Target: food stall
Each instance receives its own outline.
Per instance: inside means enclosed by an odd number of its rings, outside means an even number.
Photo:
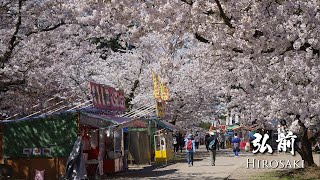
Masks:
[[[139,120],[121,117],[117,117],[105,115],[100,115],[88,113],[82,113],[82,116],[80,118],[80,126],[83,142],[83,146],[84,156],[86,160],[88,175],[94,175],[97,171],[101,175],[119,172],[125,169],[123,165],[127,163],[127,158],[125,158],[126,154],[124,145],[129,143],[129,139],[124,138],[124,128],[133,128],[146,127],[145,123]]]
[[[45,170],[44,175],[45,178],[52,177],[60,177],[64,174],[66,162],[71,151],[74,143],[80,134],[82,141],[83,156],[87,167],[88,175],[93,175],[98,172],[102,174],[118,172],[123,170],[123,160],[124,149],[123,128],[128,127],[134,127],[138,125],[146,127],[144,122],[139,122],[135,119],[125,118],[120,118],[114,116],[91,114],[88,109],[82,109],[79,111],[73,111],[63,112],[47,116],[40,116],[29,118],[14,120],[8,120],[0,122],[3,129],[3,151],[4,163],[13,167],[13,178],[25,178],[34,177],[36,170]]]
[[[173,132],[178,132],[181,134],[186,134],[185,130],[177,126],[163,120],[163,119],[156,117],[152,117],[147,119],[141,119],[148,124],[148,126],[150,137],[150,141],[151,149],[150,147],[151,153],[150,151],[151,157],[157,162],[165,162],[172,159],[173,157]]]
[[[93,107],[77,109],[72,108],[68,110],[51,114],[44,114],[32,117],[27,117],[19,119],[1,121],[0,124],[3,129],[2,144],[2,156],[5,164],[13,167],[13,178],[26,179],[34,178],[36,170],[44,171],[44,178],[49,179],[53,177],[57,179],[64,175],[66,171],[66,163],[70,156],[76,143],[81,144],[83,152],[77,153],[84,157],[88,172],[94,174],[98,172],[100,174],[117,172],[122,170],[123,158],[123,128],[136,121],[135,119],[117,117],[126,110],[125,103],[124,92],[111,87],[95,83],[90,83]]]
[[[71,112],[65,112],[48,116],[44,115],[30,118],[25,118],[14,120],[5,120],[0,122],[4,129],[2,143],[4,164],[12,167],[13,171],[12,178],[19,179],[25,179],[34,178],[37,170],[44,172],[44,178],[56,178],[60,177],[64,174],[66,161],[72,149],[74,143],[77,137],[77,121],[78,113],[75,111]]]

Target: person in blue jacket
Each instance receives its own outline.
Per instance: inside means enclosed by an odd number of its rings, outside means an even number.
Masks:
[[[185,147],[187,155],[187,160],[189,168],[191,166],[193,166],[193,156],[195,152],[195,141],[193,139],[193,135],[191,134],[189,134],[185,140]]]
[[[238,154],[240,150],[240,142],[241,142],[240,138],[237,137],[237,133],[234,133],[234,137],[233,137],[231,142],[232,144],[233,152],[235,153],[235,157],[238,157]]]

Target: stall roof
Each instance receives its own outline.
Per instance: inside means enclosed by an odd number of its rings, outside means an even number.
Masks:
[[[241,127],[237,124],[233,125],[232,125],[228,127],[227,126],[227,130],[233,130]]]
[[[81,112],[81,115],[85,115],[81,117],[80,118],[80,122],[83,124],[85,124],[97,127],[102,127],[111,126],[124,128],[125,127],[146,127],[145,123],[136,119],[129,118],[123,117],[119,117],[108,115],[101,115],[93,114],[85,112]],[[88,121],[87,122],[86,117],[90,117],[90,121]]]
[[[160,120],[162,119],[156,118],[151,118],[147,120],[151,120],[163,128],[173,131],[178,131],[182,133],[186,133],[186,131],[180,127],[177,126],[165,121]]]
[[[109,126],[134,127],[146,127],[142,121],[138,122],[139,121],[131,118],[121,117],[117,117],[112,114],[112,112],[99,109],[95,108],[80,108],[82,109],[64,111],[51,114],[47,115],[48,114],[44,114],[32,117],[16,119],[14,120],[6,120],[0,121],[0,124],[14,123],[16,122],[27,121],[31,121],[39,119],[45,119],[49,117],[60,116],[60,115],[69,114],[74,114],[78,112],[80,112],[80,121],[85,124],[97,127],[105,126]],[[90,121],[86,121],[86,117],[90,117]]]
[[[50,114],[46,114],[46,113],[39,115],[28,117],[21,118],[17,119],[13,119],[5,120],[0,121],[0,124],[3,124],[15,122],[19,122],[25,120],[33,120],[41,118],[45,118],[53,116],[58,116],[60,115],[73,113],[80,112],[85,112],[98,115],[115,116],[121,114],[119,113],[124,113],[121,111],[115,111],[100,109],[92,107],[84,107],[86,108],[82,108],[69,110],[57,112]],[[118,119],[117,119],[116,121],[122,121]]]
[[[109,122],[116,125],[124,123],[133,119],[130,118],[116,117],[115,116],[105,115],[94,114],[85,112],[81,112],[81,114],[82,114],[89,117],[94,118],[95,118]]]
[[[17,119],[4,120],[0,121],[0,124],[15,123],[15,122],[28,121],[36,120],[38,119],[52,117],[62,115],[70,114],[75,113],[82,110],[83,109],[80,109],[76,110],[69,110],[61,112],[54,113],[50,114],[43,114],[35,116],[30,117],[26,117]]]

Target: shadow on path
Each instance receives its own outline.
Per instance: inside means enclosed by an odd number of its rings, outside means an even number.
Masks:
[[[175,164],[176,163],[187,163],[187,159],[185,158],[178,158],[180,159],[175,159],[173,160]],[[192,161],[196,162],[201,161],[204,159],[195,159]]]
[[[161,164],[155,164],[151,166],[147,166],[142,168],[143,169],[130,169],[127,171],[114,174],[110,174],[106,176],[105,177],[105,178],[110,179],[115,179],[128,177],[126,178],[140,178],[153,177],[157,179],[161,176],[165,176],[166,175],[175,173],[177,170],[178,169],[162,170],[161,169],[169,165],[174,164],[172,163],[168,163],[167,165]]]
[[[214,166],[234,166],[236,164],[229,164],[221,165],[217,164]],[[200,165],[203,166],[210,166],[211,168],[211,165]]]

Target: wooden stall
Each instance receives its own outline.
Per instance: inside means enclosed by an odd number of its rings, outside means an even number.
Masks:
[[[3,163],[12,167],[13,171],[12,177],[16,179],[27,179],[34,178],[35,170],[44,171],[44,179],[57,179],[63,175],[65,171],[66,160],[69,155],[77,136],[77,121],[78,113],[74,111],[75,112],[65,113],[49,116],[39,116],[39,117],[16,120],[1,121],[1,126],[3,126],[3,142],[2,140],[3,148]]]
[[[147,122],[150,136],[150,141],[151,149],[150,147],[151,152],[150,152],[152,159],[157,162],[166,162],[172,159],[173,159],[173,132],[178,132],[185,135],[186,131],[185,130],[177,126],[163,120],[163,119],[156,117],[151,117],[153,118],[143,119],[143,121]]]

